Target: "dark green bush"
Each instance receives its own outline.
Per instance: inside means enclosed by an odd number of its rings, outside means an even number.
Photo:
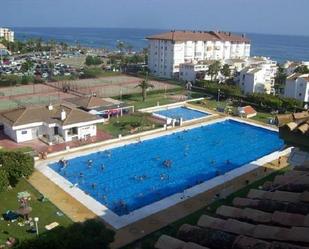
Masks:
[[[1,192],[5,190],[6,190],[9,185],[8,173],[3,169],[0,168],[0,192]]]
[[[10,182],[10,184],[14,185],[18,182],[21,177],[27,177],[31,175],[34,169],[34,160],[31,156],[18,151],[2,151],[4,152],[0,152],[0,163],[2,166],[3,170],[5,170],[8,175],[8,178]]]

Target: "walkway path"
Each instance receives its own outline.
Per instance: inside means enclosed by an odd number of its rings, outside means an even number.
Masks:
[[[72,220],[75,222],[81,222],[91,218],[93,218],[97,216],[79,202],[64,191],[58,186],[38,171],[35,171],[31,176],[28,181],[41,193],[46,197],[60,209],[64,213]]]

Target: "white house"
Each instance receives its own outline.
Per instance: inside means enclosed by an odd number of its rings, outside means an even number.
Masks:
[[[81,110],[64,105],[48,105],[50,106],[30,107],[26,107],[5,111],[0,114],[0,121],[4,128],[4,133],[17,143],[32,140],[38,138],[50,144],[72,141],[73,140],[86,139],[90,137],[96,136],[97,131],[96,128],[96,124],[104,122],[104,120]]]
[[[245,94],[260,93],[274,94],[275,93],[274,86],[274,79],[268,76],[263,68],[253,67],[254,68],[247,67],[240,72],[239,79],[239,85],[242,90]]]
[[[246,64],[247,66],[239,72],[235,78],[235,80],[239,85],[242,90],[245,94],[260,93],[274,94],[275,92],[274,85],[275,81],[275,77],[278,69],[276,61],[273,61],[267,58],[263,57],[251,57],[247,59]]]
[[[233,34],[229,32],[201,31],[172,31],[147,37],[149,41],[148,62],[148,66],[152,74],[160,77],[169,78],[177,77],[179,70],[180,64],[185,63],[195,63],[204,60],[222,60],[234,58],[244,58],[250,56],[250,41],[243,35],[241,36]]]
[[[289,75],[293,74],[296,68],[300,66],[307,66],[309,69],[309,62],[307,61],[298,62],[290,61],[286,61],[283,65],[283,67],[285,71],[286,74]]]
[[[209,66],[215,62],[215,60],[209,60],[207,61],[201,61],[197,63],[181,63],[179,66],[179,79],[184,81],[188,81],[195,82],[199,74],[203,76],[203,79],[207,80],[211,80],[211,78],[208,74],[207,71],[208,73]]]
[[[11,30],[7,28],[1,28],[0,26],[0,38],[4,38],[6,40],[10,42],[14,42],[14,31]]]
[[[293,98],[301,101],[307,103],[309,102],[309,74],[301,74],[295,73],[287,77],[285,84],[284,95],[286,97]]]

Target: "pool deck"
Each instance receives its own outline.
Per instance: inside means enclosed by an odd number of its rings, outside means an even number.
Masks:
[[[232,178],[226,178],[224,184],[219,185],[215,185],[204,192],[198,194],[189,198],[184,195],[184,199],[174,205],[143,218],[119,229],[115,229],[106,223],[108,227],[116,231],[115,241],[112,245],[112,248],[120,248],[149,234],[204,207],[215,199],[216,194],[220,193],[220,196],[225,196],[236,191],[245,186],[248,180],[251,182],[261,178],[269,174],[273,171],[279,169],[277,159],[258,167],[254,166],[251,170]],[[43,194],[61,210],[66,214],[74,221],[83,221],[87,219],[97,217],[97,215],[74,198],[40,172],[37,171],[30,177],[29,182]],[[191,122],[183,125],[182,128],[192,126],[211,121],[215,121],[227,117],[222,114],[217,114],[204,119]],[[123,138],[122,141],[127,142],[136,141],[137,137],[143,137],[141,133],[127,138]],[[90,149],[87,147],[74,151],[77,153],[84,153]],[[282,157],[281,168],[287,166],[286,157]],[[152,135],[157,135],[165,134],[165,130],[159,130]],[[179,126],[168,130],[173,132],[179,130]],[[261,122],[251,122],[252,120],[245,121],[261,125]],[[58,154],[48,159],[59,158]],[[111,141],[111,144],[117,144],[117,141]],[[195,110],[200,108],[194,105]],[[71,155],[69,150],[66,155]],[[206,109],[199,107],[204,111]],[[214,113],[213,110],[208,112]],[[245,119],[237,119],[242,121]],[[272,125],[268,127],[274,128]],[[263,124],[264,127],[268,125]]]

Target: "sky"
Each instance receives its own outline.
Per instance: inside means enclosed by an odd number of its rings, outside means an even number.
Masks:
[[[0,20],[0,26],[17,27],[116,27],[139,28],[170,29],[222,30],[257,33],[309,35],[309,21],[307,20],[309,5],[309,0],[0,0],[0,7],[1,11]]]

